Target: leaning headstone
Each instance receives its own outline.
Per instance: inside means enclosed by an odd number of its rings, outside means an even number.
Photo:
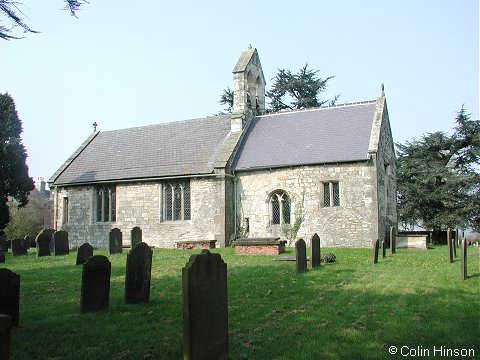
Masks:
[[[307,271],[307,265],[306,246],[305,241],[302,239],[298,239],[295,244],[296,256],[296,264],[297,272],[302,273]]]
[[[127,254],[125,284],[125,303],[129,304],[140,303],[149,303],[151,276],[152,256],[153,252],[147,244],[142,242],[136,244],[132,250]]]
[[[0,314],[5,314],[10,316],[12,321],[12,326],[17,328],[19,321],[19,310],[20,288],[20,276],[8,269],[4,268],[0,268]]]
[[[140,227],[136,226],[131,231],[131,248],[133,249],[136,244],[142,242],[142,231]]]
[[[312,268],[315,268],[320,266],[321,254],[320,240],[319,235],[315,233],[312,238],[311,241],[311,264]]]
[[[382,257],[383,258],[387,257],[386,256],[386,244],[384,239],[381,243]]]
[[[93,256],[93,247],[88,243],[83,243],[77,250],[76,266],[77,265],[83,265],[88,259],[89,258]]]
[[[11,331],[12,324],[10,315],[0,314],[0,360],[9,360],[10,358]]]
[[[379,245],[379,241],[378,239],[373,241],[373,262],[374,264],[378,263]]]
[[[186,265],[182,270],[183,304],[183,339],[184,359],[192,360],[203,359],[214,359],[225,360],[229,358],[228,335],[227,266],[218,253],[212,253],[208,250],[204,250],[199,254],[192,255]]]
[[[122,253],[122,233],[120,229],[116,228],[115,228],[110,231],[109,236],[109,253],[112,254]]]
[[[59,230],[61,231],[57,231],[53,234],[54,244],[54,250],[55,256],[69,255],[69,245],[68,232],[63,230]]]
[[[1,236],[0,237],[0,251],[2,251],[6,253],[8,251],[7,240],[5,237]]]
[[[464,237],[461,246],[461,276],[463,280],[467,279],[467,242],[465,238]]]
[[[92,312],[108,308],[109,304],[110,281],[111,269],[111,264],[107,257],[100,255],[94,255],[87,260],[83,265],[81,290],[80,309],[81,313]]]
[[[35,241],[36,243],[37,251],[37,255],[38,257],[47,256],[51,256],[50,245],[50,233],[48,229],[43,229],[37,236]]]
[[[13,256],[20,256],[27,255],[27,248],[26,248],[24,239],[18,238],[12,240],[12,252]]]
[[[395,254],[396,250],[396,245],[395,240],[396,242],[394,228],[393,226],[390,227],[389,236],[391,252],[392,255]]]
[[[453,263],[453,244],[452,242],[451,231],[449,227],[447,230],[447,235],[448,253],[448,257],[449,263]]]

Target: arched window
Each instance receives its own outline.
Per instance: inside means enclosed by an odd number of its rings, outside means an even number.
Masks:
[[[281,190],[277,190],[271,194],[269,199],[270,211],[270,220],[272,225],[277,225],[290,224],[291,213],[291,206],[290,199],[288,195],[285,191]]]
[[[115,186],[101,186],[96,188],[96,222],[116,222],[116,190]]]

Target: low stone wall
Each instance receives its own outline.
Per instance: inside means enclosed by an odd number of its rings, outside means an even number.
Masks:
[[[285,252],[286,241],[280,241],[279,238],[249,238],[247,239],[239,239],[234,242],[235,252],[236,255],[278,255],[281,253]]]
[[[422,249],[427,250],[427,242],[430,237],[426,234],[396,234],[395,240],[396,248],[405,248]]]
[[[179,249],[211,249],[215,248],[215,246],[216,240],[193,240],[191,241],[177,241],[176,244],[176,248]]]

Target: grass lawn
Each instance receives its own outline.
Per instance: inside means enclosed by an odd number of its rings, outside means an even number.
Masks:
[[[461,281],[460,258],[450,265],[446,246],[436,246],[426,250],[400,250],[373,265],[371,249],[322,249],[322,253],[335,252],[337,262],[302,274],[296,274],[294,262],[277,262],[266,256],[235,256],[232,248],[212,250],[221,254],[228,267],[229,331],[230,359],[402,359],[407,355],[418,358],[461,358],[445,355],[440,350],[471,349],[480,359],[480,268],[477,248],[469,247],[468,268],[469,279]],[[67,256],[38,258],[33,248],[27,256],[13,258],[9,253],[4,265],[21,276],[20,327],[12,331],[12,359],[182,359],[182,293],[181,270],[191,255],[200,251],[155,249],[153,254],[151,302],[145,305],[124,305],[123,300],[126,253],[109,256],[112,266],[110,309],[96,313],[80,314],[79,307],[82,266],[75,267],[76,252]],[[391,345],[398,349],[397,355],[389,355]],[[294,249],[287,249],[287,255],[294,255]],[[95,251],[95,254],[107,255],[106,251]]]

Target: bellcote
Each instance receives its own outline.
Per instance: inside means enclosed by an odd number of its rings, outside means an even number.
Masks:
[[[265,110],[265,87],[266,83],[257,50],[251,46],[243,52],[233,70],[233,76],[234,80],[233,89],[233,103],[232,126],[232,131],[239,131],[243,130],[244,122],[248,120],[253,116],[257,114],[263,114]]]

